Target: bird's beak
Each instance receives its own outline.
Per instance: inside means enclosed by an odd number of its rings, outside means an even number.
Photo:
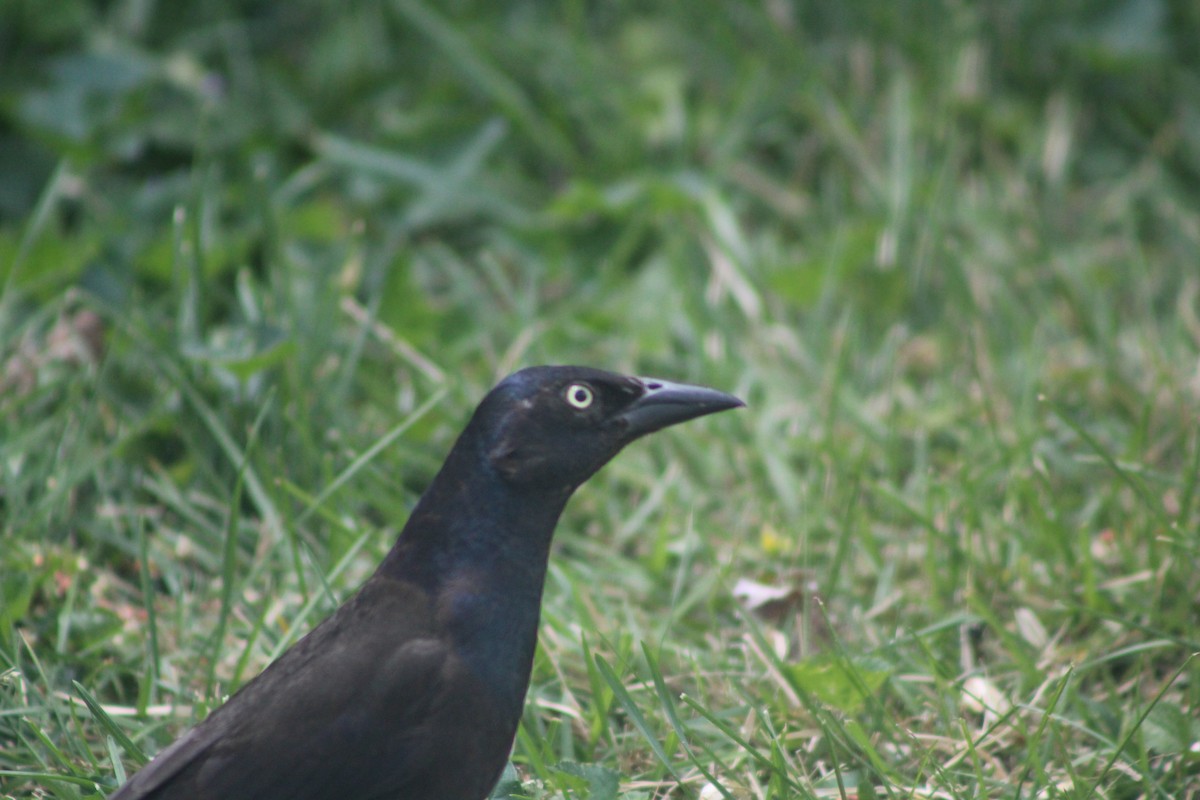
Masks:
[[[716,412],[744,406],[744,402],[732,395],[705,387],[675,383],[659,379],[637,378],[645,388],[644,394],[633,402],[619,417],[627,424],[628,436],[635,438],[678,423]]]

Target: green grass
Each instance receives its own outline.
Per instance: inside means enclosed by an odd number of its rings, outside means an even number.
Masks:
[[[0,5],[0,796],[98,798],[297,639],[371,572],[478,399],[498,377],[524,364],[581,363],[708,384],[740,394],[750,406],[637,442],[576,495],[559,527],[526,714],[500,796],[543,798],[1200,798],[1200,191],[1200,17],[1191,4],[1166,0],[1045,3],[455,3],[166,3],[65,1]]]

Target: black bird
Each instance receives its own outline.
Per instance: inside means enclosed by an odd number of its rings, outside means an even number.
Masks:
[[[570,495],[632,440],[673,424],[744,404],[737,398],[715,390],[579,367],[529,367],[506,378],[485,397],[411,515],[392,550],[356,594],[195,728],[165,749],[113,795],[111,800],[186,798],[190,800],[482,800],[495,785],[506,763],[521,714],[536,644],[542,591],[553,530]]]

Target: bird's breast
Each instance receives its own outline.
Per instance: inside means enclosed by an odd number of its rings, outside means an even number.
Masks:
[[[540,593],[521,592],[520,587],[498,586],[486,576],[469,572],[457,576],[443,586],[435,604],[438,626],[450,637],[456,655],[466,669],[494,693],[506,714],[518,719],[521,713],[536,644],[540,610]]]

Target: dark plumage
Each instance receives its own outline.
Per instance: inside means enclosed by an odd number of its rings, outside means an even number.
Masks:
[[[285,798],[292,800],[480,800],[493,788],[507,759],[521,713],[536,643],[541,598],[552,532],[569,495],[631,441],[663,427],[742,404],[737,398],[714,390],[576,367],[534,367],[517,372],[497,385],[481,403],[379,568],[349,600],[200,724],[162,752],[113,795],[113,800],[165,799],[214,800]]]

